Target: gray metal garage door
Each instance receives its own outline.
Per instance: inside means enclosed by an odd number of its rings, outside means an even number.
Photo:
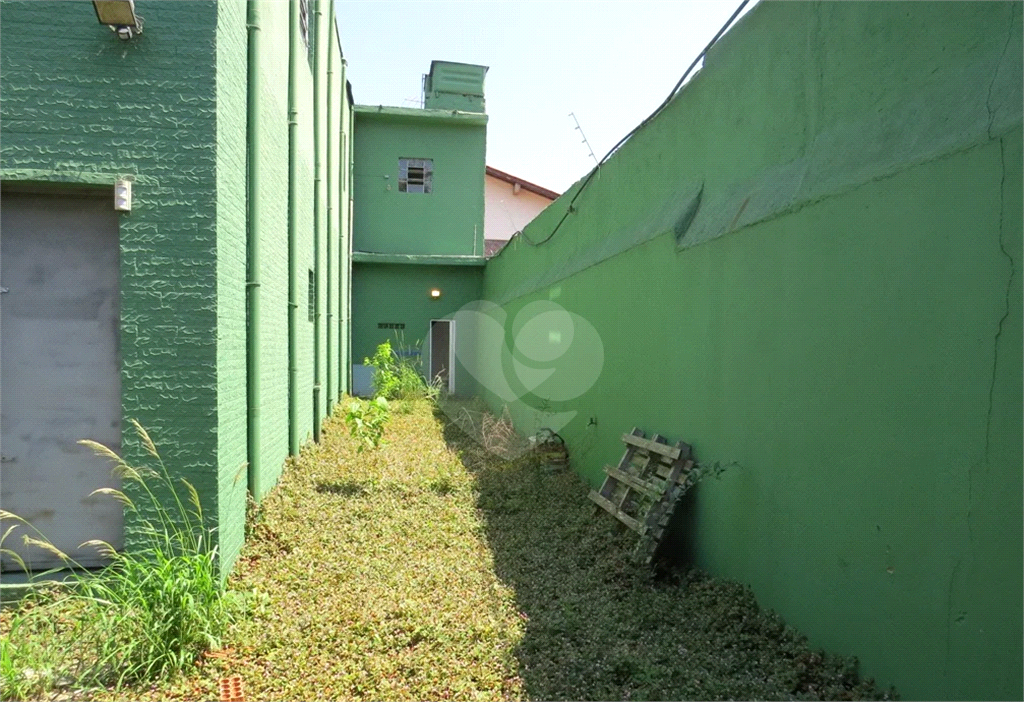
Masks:
[[[121,507],[110,497],[88,495],[98,487],[120,487],[108,464],[76,442],[87,437],[120,451],[119,272],[119,228],[110,193],[101,198],[13,193],[5,189],[0,196],[0,335],[0,506],[27,519],[58,547],[86,566],[100,565],[103,561],[94,548],[78,549],[86,539],[104,539],[119,549],[123,542],[123,519]],[[19,533],[10,536],[3,546],[13,547],[37,570],[61,564],[35,547],[22,547]],[[15,568],[9,557],[1,565],[6,571]]]

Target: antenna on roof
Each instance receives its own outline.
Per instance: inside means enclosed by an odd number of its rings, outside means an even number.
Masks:
[[[595,163],[598,163],[598,160],[595,155],[590,144],[585,135],[574,113],[570,111],[569,115],[573,118],[576,125],[575,129],[579,131],[582,137],[582,141],[581,143],[585,144],[588,149],[590,157],[594,159]]]

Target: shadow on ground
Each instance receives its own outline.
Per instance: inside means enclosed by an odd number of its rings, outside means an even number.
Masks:
[[[536,466],[528,455],[510,461],[494,455],[442,412],[436,412],[445,440],[476,479],[478,505],[498,577],[515,591],[517,605],[527,624],[516,654],[525,690],[530,699],[879,699],[884,696],[869,682],[858,682],[855,662],[808,649],[803,637],[770,612],[760,612],[751,591],[739,585],[711,579],[695,571],[663,568],[656,575],[632,559],[635,538],[585,497],[589,487],[570,470],[552,474]],[[686,508],[677,513],[686,520]]]

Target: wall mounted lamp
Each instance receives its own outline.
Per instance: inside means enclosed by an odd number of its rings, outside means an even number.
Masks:
[[[430,295],[431,299],[441,299],[441,290],[433,287],[430,291]]]
[[[93,0],[94,8],[99,22],[110,27],[112,31],[115,31],[120,39],[128,40],[142,33],[142,18],[135,13],[134,0]]]
[[[132,182],[127,180],[117,180],[115,183],[115,210],[119,211],[130,212],[132,207]]]

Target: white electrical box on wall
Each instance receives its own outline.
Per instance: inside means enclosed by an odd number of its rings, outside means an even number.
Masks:
[[[132,208],[132,182],[125,180],[117,180],[115,183],[115,210],[119,211],[130,212]]]

